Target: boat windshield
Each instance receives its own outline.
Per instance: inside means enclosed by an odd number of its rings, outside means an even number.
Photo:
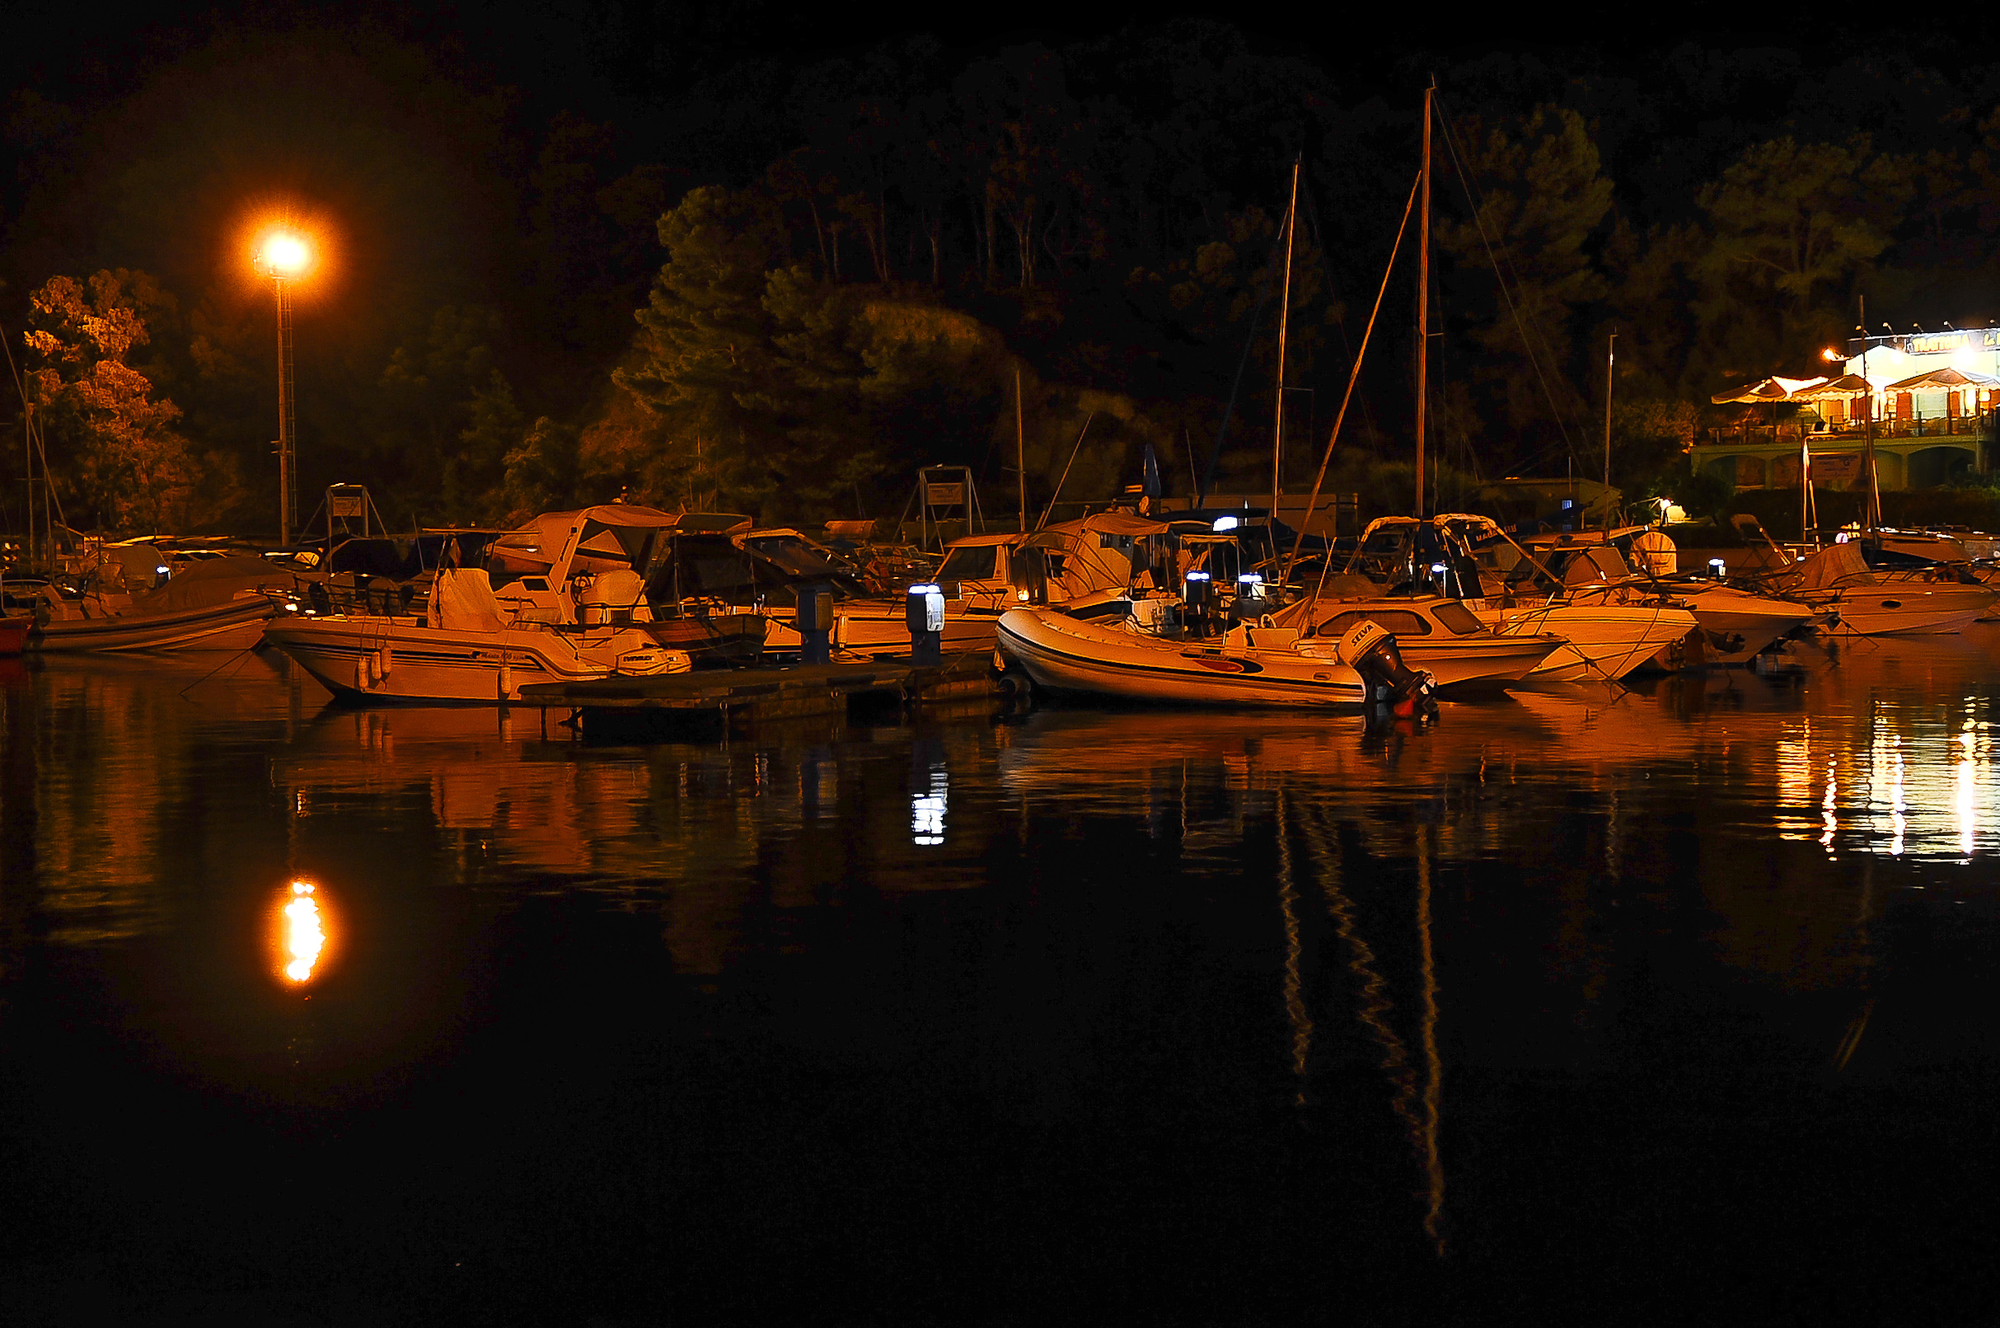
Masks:
[[[1315,630],[1315,634],[1322,637],[1340,637],[1364,620],[1372,621],[1398,638],[1430,635],[1432,630],[1430,621],[1421,614],[1406,610],[1369,609],[1365,610],[1350,610],[1336,614],[1321,622]],[[1462,606],[1452,605],[1464,611]]]
[[[1461,603],[1455,600],[1439,602],[1432,609],[1433,617],[1455,635],[1473,634],[1481,630],[1483,626],[1477,617]]]
[[[745,540],[747,546],[785,571],[796,575],[809,576],[848,575],[850,569],[837,561],[827,552],[799,535],[773,535],[752,537]]]
[[[964,546],[951,548],[935,579],[940,582],[956,582],[968,580],[986,580],[996,578],[997,545]]]

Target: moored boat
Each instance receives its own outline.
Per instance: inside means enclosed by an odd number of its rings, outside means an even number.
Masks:
[[[93,588],[71,598],[45,588],[36,606],[35,627],[28,634],[27,649],[44,653],[182,650],[238,651],[254,648],[262,638],[265,622],[282,613],[294,580],[289,573],[254,557],[226,557],[196,563],[161,586],[139,595]]]
[[[1864,636],[1955,634],[1991,610],[2000,595],[1988,586],[1918,569],[1882,571],[1870,567],[1859,542],[1840,542],[1822,549],[1772,581],[1785,594],[1810,607],[1833,612],[1837,631]]]
[[[628,625],[569,626],[531,621],[506,621],[483,570],[458,568],[440,572],[426,616],[289,614],[266,629],[266,638],[342,700],[372,702],[500,704],[519,700],[522,686],[535,683],[581,681],[621,673],[637,675],[685,670],[688,656],[661,648],[644,629]]]
[[[1389,634],[1373,624],[1360,624],[1341,640],[1301,637],[1296,629],[1238,626],[1216,640],[1185,640],[1141,631],[1130,618],[1081,619],[1047,608],[1019,608],[1003,614],[997,627],[997,649],[1020,664],[1039,687],[1132,700],[1215,707],[1363,708],[1380,701],[1395,706],[1400,714],[1429,701],[1430,676],[1405,667]]]

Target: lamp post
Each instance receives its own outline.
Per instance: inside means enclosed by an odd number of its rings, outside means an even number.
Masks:
[[[278,331],[279,425],[278,452],[280,499],[280,546],[289,545],[295,514],[296,469],[296,429],[293,375],[292,316],[287,286],[302,277],[310,265],[312,251],[303,237],[286,229],[269,233],[260,244],[254,263],[259,273],[271,279],[275,287]]]

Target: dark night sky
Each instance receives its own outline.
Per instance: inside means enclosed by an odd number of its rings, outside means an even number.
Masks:
[[[13,11],[0,52],[0,322],[17,340],[30,292],[54,275],[143,268],[179,302],[169,356],[163,331],[148,372],[186,411],[189,436],[240,453],[257,484],[268,408],[267,294],[249,274],[242,238],[260,198],[295,198],[327,215],[332,268],[303,298],[323,302],[300,321],[302,438],[347,470],[390,476],[389,455],[416,455],[459,438],[490,362],[505,372],[529,420],[546,413],[583,427],[602,414],[607,384],[662,255],[652,221],[694,184],[748,184],[809,128],[792,77],[825,61],[937,42],[929,73],[949,73],[1023,44],[1062,48],[1189,16],[1230,24],[1272,68],[1317,65],[1352,132],[1315,164],[1328,221],[1371,252],[1393,217],[1375,217],[1385,176],[1403,176],[1426,75],[1439,72],[1451,115],[1566,100],[1590,121],[1623,217],[1643,229],[1688,220],[1700,187],[1746,144],[1793,130],[1833,142],[1866,128],[1919,152],[1947,112],[1992,104],[2000,89],[1990,18],[1882,32],[1877,19],[1707,3],[1524,19],[1520,8],[1207,9],[1095,4],[876,10],[783,3],[672,6],[572,0],[530,7],[275,4],[163,5],[79,36],[74,7],[37,4]],[[1227,206],[1266,208],[1277,198],[1287,150],[1261,119],[1203,166],[1236,193]],[[546,158],[567,113],[599,127],[589,175],[553,211]],[[390,400],[385,367],[456,339],[479,350],[450,375],[431,374],[425,399]],[[589,211],[606,186],[651,169],[655,188],[612,222]],[[1827,74],[1860,55],[1872,63],[1871,104],[1852,109]],[[1234,350],[1175,379],[1175,390],[1226,394]],[[1085,281],[1072,292],[1075,336],[1120,301]],[[1359,299],[1372,255],[1335,274],[1338,299]],[[1156,115],[1175,102],[1150,82],[1121,92]],[[490,329],[437,321],[477,305],[497,310]],[[1141,329],[1108,323],[1099,341],[1133,353]],[[442,480],[410,471],[397,480],[418,492]],[[201,361],[196,344],[225,347],[234,361]],[[1166,250],[1121,261],[1158,267],[1173,256]],[[1004,313],[973,300],[977,315],[1008,327]]]

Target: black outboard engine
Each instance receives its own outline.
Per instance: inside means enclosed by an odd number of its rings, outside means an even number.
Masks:
[[[1368,705],[1386,707],[1395,717],[1432,719],[1438,715],[1430,673],[1411,669],[1403,661],[1393,635],[1372,620],[1362,620],[1341,637],[1338,647],[1341,660],[1358,671],[1368,689]]]

